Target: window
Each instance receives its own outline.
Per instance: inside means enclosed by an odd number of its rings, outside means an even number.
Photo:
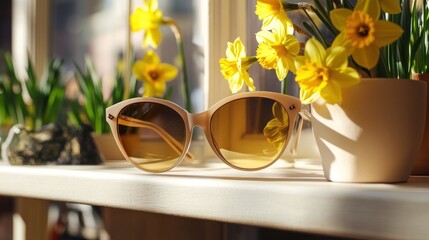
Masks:
[[[40,74],[49,56],[58,56],[66,59],[66,65],[68,69],[73,69],[73,61],[81,65],[86,54],[94,60],[97,69],[106,81],[105,88],[110,88],[118,60],[124,57],[126,52],[128,22],[130,12],[137,6],[141,4],[142,0],[117,1],[111,0],[40,0],[36,1],[26,0],[11,0],[3,3],[6,7],[1,9],[13,8],[12,34],[13,42],[12,50],[18,70],[24,68],[28,51],[36,65],[36,70]],[[222,78],[218,64],[219,58],[224,57],[227,41],[232,41],[239,36],[246,46],[249,54],[254,53],[257,45],[254,35],[259,29],[261,24],[254,13],[256,0],[183,0],[179,1],[159,0],[159,4],[165,15],[175,18],[184,35],[188,70],[192,89],[192,96],[195,112],[201,111],[226,96],[230,94],[227,81]],[[279,82],[266,80],[275,78],[275,71],[265,71],[255,64],[250,70],[250,74],[254,78],[257,89],[277,91],[281,88]],[[174,50],[175,44],[168,29],[163,29],[166,40],[164,44],[170,48],[163,47],[161,54],[163,59],[173,61]],[[131,39],[135,50],[141,38],[141,33],[132,33]],[[293,95],[297,95],[297,88],[293,81],[289,81]],[[178,94],[173,98],[181,104],[182,100]],[[137,58],[142,55],[141,51],[136,51]]]
[[[104,78],[106,88],[111,87],[111,81],[117,61],[124,56],[126,50],[129,10],[140,4],[141,0],[120,1],[106,0],[40,0],[36,1],[26,0],[13,0],[13,53],[17,69],[25,69],[27,49],[36,65],[36,70],[40,75],[49,57],[56,56],[64,58],[68,69],[72,69],[74,62],[82,65],[85,55],[89,55],[93,60],[96,68]],[[230,94],[227,82],[221,76],[218,64],[218,59],[224,56],[227,43],[239,35],[245,38],[246,30],[246,11],[248,3],[244,0],[231,1],[227,0],[183,0],[179,1],[159,0],[159,4],[165,15],[175,18],[184,35],[188,71],[192,88],[192,99],[195,113],[201,111],[223,97]],[[161,53],[163,60],[174,61],[169,50],[163,49]],[[141,33],[133,33],[131,38],[134,47],[141,37]],[[165,37],[168,45],[175,46],[166,28]],[[136,58],[142,55],[136,51]]]

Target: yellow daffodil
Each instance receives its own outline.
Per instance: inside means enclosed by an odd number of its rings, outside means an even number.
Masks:
[[[166,89],[166,82],[174,79],[178,75],[178,71],[176,67],[170,64],[162,63],[160,59],[155,52],[151,50],[146,53],[142,60],[136,62],[133,66],[133,72],[137,79],[144,81],[144,97],[162,97]]]
[[[379,48],[387,45],[393,42],[400,37],[403,31],[400,26],[390,22],[382,20],[379,20],[380,14],[380,4],[371,4],[373,1],[363,0],[358,0],[356,5],[354,11],[344,8],[336,9],[330,12],[330,17],[333,24],[340,32],[331,46],[344,46],[352,55],[354,61],[358,64],[368,69],[375,67],[378,61],[380,53]]]
[[[263,30],[257,33],[256,37],[259,44],[256,52],[258,61],[263,68],[268,69],[276,69],[276,74],[278,79],[282,80],[286,77],[289,70],[295,73],[296,69],[294,63],[294,59],[298,54],[300,50],[300,44],[296,38],[292,35],[286,34],[286,30],[284,29],[283,25],[278,24],[278,26],[270,31]]]
[[[226,58],[221,58],[219,61],[222,75],[223,74],[224,78],[228,80],[230,89],[233,94],[237,92],[242,89],[244,82],[247,86],[250,91],[254,91],[255,89],[253,82],[253,80],[249,75],[247,69],[256,61],[256,57],[247,57],[245,48],[240,39],[241,38],[237,38],[234,43],[228,42],[228,47],[226,51]]]
[[[274,103],[272,107],[272,111],[274,118],[268,122],[264,129],[264,135],[267,139],[268,142],[271,143],[275,144],[276,148],[283,148],[285,141],[286,140],[289,128],[289,118],[287,113],[283,106],[282,106],[276,102],[277,103]]]
[[[401,8],[400,4],[398,0],[379,0],[381,7],[382,10],[387,13],[392,14],[398,14],[401,12]]]
[[[130,27],[133,32],[144,30],[144,37],[142,45],[144,49],[149,46],[156,48],[158,47],[162,39],[162,35],[159,28],[163,21],[163,13],[158,8],[158,0],[144,0],[143,8],[138,8],[134,11],[130,17]]]
[[[325,50],[321,43],[313,38],[307,41],[305,48],[304,56],[300,56],[295,59],[296,68],[297,68],[295,81],[299,84],[301,90],[300,95],[301,101],[305,104],[309,104],[321,97],[327,102],[333,104],[337,103],[340,104],[342,99],[341,93],[342,88],[354,85],[360,82],[360,77],[358,73],[355,69],[348,67],[347,52],[344,47],[332,47]]]
[[[287,30],[287,34],[292,34],[294,30],[293,28],[293,24],[287,16],[285,11],[281,0],[258,0],[256,4],[256,10],[255,12],[259,19],[263,21],[262,30],[270,30],[274,28],[280,22]]]

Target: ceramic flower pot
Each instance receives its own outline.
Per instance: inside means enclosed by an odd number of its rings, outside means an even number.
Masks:
[[[119,160],[125,160],[125,159],[119,149],[112,134],[110,133],[101,134],[97,134],[93,133],[92,136],[99,152],[101,156],[104,161]]]
[[[341,105],[326,104],[322,99],[312,104],[312,122],[314,133],[319,150],[321,154],[324,173],[327,180],[337,182],[377,182],[390,183],[407,181],[416,159],[420,146],[423,134],[426,115],[426,82],[418,81],[391,79],[363,79],[359,85],[343,89],[343,101]]]
[[[428,109],[429,105],[427,102],[426,113],[426,122],[425,127],[424,134],[421,146],[417,156],[417,159],[412,171],[412,174],[419,175],[429,175],[429,111]],[[412,79],[416,80],[420,80],[426,82],[426,90],[429,91],[429,73],[425,73],[427,74],[414,74],[412,75]],[[427,100],[429,101],[429,97]]]

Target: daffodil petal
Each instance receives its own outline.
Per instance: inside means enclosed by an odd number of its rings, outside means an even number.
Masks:
[[[152,50],[151,50],[147,52],[146,53],[143,58],[143,62],[146,64],[159,64],[161,62],[159,56]]]
[[[163,97],[164,93],[165,93],[166,89],[167,86],[165,82],[155,82],[153,86],[154,86],[155,92],[155,96],[158,97]]]
[[[302,88],[300,91],[300,99],[303,104],[310,104],[318,99],[320,96],[318,92],[303,90]]]
[[[281,42],[283,38],[284,39],[285,39],[287,34],[286,27],[284,25],[280,24],[279,24],[271,30],[278,39],[277,40]]]
[[[162,34],[159,28],[153,28],[155,29],[150,29],[145,31],[143,42],[143,48],[147,48],[148,46],[152,46],[153,48],[157,48],[162,40]]]
[[[269,143],[273,143],[286,140],[285,139],[285,134],[281,131],[282,127],[282,122],[280,122],[276,117],[268,122],[264,129],[264,135]]]
[[[303,71],[297,70],[297,75],[295,78],[295,80],[299,85],[301,89],[307,89],[314,88],[307,83],[309,82],[313,82],[315,81],[311,81],[316,77],[314,72],[310,71]],[[305,84],[306,83],[308,84]]]
[[[357,10],[362,11],[366,13],[374,20],[375,20],[379,19],[381,12],[380,8],[380,4],[374,4],[374,0],[358,0],[355,7],[355,11]],[[391,1],[393,0],[388,0]]]
[[[401,11],[401,7],[399,1],[395,0],[380,0],[380,2],[382,10],[390,14],[399,14]]]
[[[278,119],[282,126],[283,125],[288,125],[288,116],[283,106],[280,104],[276,102],[275,102],[272,107],[272,111],[275,118]]]
[[[331,46],[332,47],[336,47],[340,46],[344,47],[347,51],[347,55],[351,55],[353,49],[350,44],[350,43],[347,38],[345,33],[343,32],[341,32],[334,40]]]
[[[276,69],[276,73],[277,77],[279,80],[283,80],[287,75],[288,71],[287,62],[286,64],[286,59],[280,58],[277,63]]]
[[[352,11],[348,9],[344,8],[337,8],[339,9],[335,9],[330,12],[330,18],[332,22],[332,23],[337,30],[342,31],[346,26],[347,19],[352,13]]]
[[[295,30],[294,26],[291,20],[289,19],[287,19],[286,29],[286,33],[288,34],[292,34],[296,31]]]
[[[143,91],[143,96],[146,97],[151,97],[155,96],[155,89],[153,85],[146,82],[143,85],[144,93]]]
[[[327,84],[320,92],[320,96],[327,102],[331,104],[340,104],[342,101],[342,91],[340,87],[334,84]]]
[[[136,8],[134,12],[131,14],[130,19],[130,25],[131,31],[135,32],[138,31],[142,30],[144,25],[141,20],[145,13],[144,13],[143,9],[139,8]]]
[[[236,64],[236,62],[228,59],[222,58],[219,62],[221,70],[221,72],[225,79],[228,79],[234,74],[238,71]]]
[[[263,22],[262,30],[271,30],[276,28],[280,25],[284,27],[286,30],[288,34],[292,34],[294,30],[293,29],[293,25],[292,23],[286,15],[285,13],[283,14],[284,13],[280,14],[279,14],[276,16],[269,17],[264,19]]]
[[[263,42],[258,45],[258,47],[256,51],[256,56],[261,66],[266,69],[272,69],[276,67],[278,58],[277,55],[270,45],[266,42]]]
[[[339,71],[331,71],[330,74],[330,81],[334,82],[337,85],[341,87],[349,87],[357,84],[360,82],[360,78],[359,74],[355,69],[348,67],[347,68]]]
[[[233,43],[229,42],[228,41],[228,46],[226,51],[226,55],[228,59],[234,59],[246,57],[245,48],[239,37],[237,37],[234,41]]]
[[[322,63],[323,59],[324,60],[326,53],[326,52],[322,44],[314,38],[312,38],[308,40],[305,47],[305,55],[310,58],[312,62],[317,63]]]
[[[288,69],[294,73],[296,72],[296,69],[294,61],[294,57],[290,56],[286,57],[283,61],[285,61],[285,63]]]
[[[256,38],[258,43],[266,42],[271,43],[271,44],[276,42],[276,38],[275,40],[273,33],[269,31],[263,30],[256,33]]]
[[[379,58],[380,52],[379,48],[374,44],[372,44],[367,47],[360,49],[355,50],[352,55],[353,59],[357,62],[356,63],[368,69],[375,67],[377,63]]]
[[[230,79],[228,79],[230,89],[232,93],[236,93],[242,89],[243,84],[243,80],[239,73],[237,71],[237,73],[233,75]]]
[[[174,79],[175,79],[178,74],[178,72],[177,68],[172,65],[163,63],[165,64],[163,64],[160,65],[160,68],[163,74],[162,76],[164,81],[170,81]]]
[[[347,50],[343,47],[339,46],[340,47],[332,47],[327,49],[326,52],[326,58],[325,63],[327,67],[332,68],[346,68],[348,64],[348,59],[347,61],[348,54]]]
[[[380,20],[375,23],[375,43],[378,47],[382,47],[391,43],[395,41],[402,35],[403,31],[403,29],[398,25],[394,23],[386,21]]]
[[[284,41],[284,45],[288,46],[288,52],[295,55],[298,55],[300,50],[300,44],[296,37],[292,35],[286,35],[286,37]]]
[[[154,11],[154,10],[158,9],[158,0],[145,0],[145,5],[147,6],[148,10]]]
[[[253,79],[251,78],[247,72],[244,72],[242,77],[243,77],[244,82],[248,88],[249,91],[255,91],[256,88],[255,88]]]
[[[299,56],[295,58],[294,61],[295,68],[298,69],[305,65],[306,61],[306,58],[303,56]]]
[[[235,57],[239,57],[241,58],[246,57],[245,47],[244,46],[240,38],[238,38],[234,41],[232,50]]]
[[[144,65],[143,61],[136,61],[133,65],[132,69],[134,74],[136,78],[136,79],[141,80],[145,79],[144,78],[144,72],[141,70],[144,69]]]

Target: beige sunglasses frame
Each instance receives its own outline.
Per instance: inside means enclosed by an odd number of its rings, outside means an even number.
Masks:
[[[215,144],[211,134],[210,127],[211,118],[216,111],[225,104],[236,100],[255,97],[271,99],[276,101],[283,105],[289,116],[289,128],[286,143],[279,155],[280,157],[286,148],[290,143],[291,138],[294,133],[294,129],[298,131],[298,135],[295,140],[295,145],[297,144],[302,125],[302,121],[298,121],[298,129],[296,129],[296,119],[300,116],[301,108],[301,103],[298,98],[274,92],[257,91],[251,92],[239,93],[225,98],[215,104],[206,111],[196,114],[191,114],[177,104],[163,99],[155,98],[136,98],[125,100],[107,108],[106,111],[106,120],[110,126],[115,140],[121,152],[127,161],[136,167],[145,171],[158,173],[170,170],[178,165],[186,157],[193,158],[189,151],[192,135],[192,131],[195,126],[200,126],[203,130],[210,146],[217,156],[226,164],[235,169],[249,171],[259,170],[269,166],[278,160],[278,158],[274,160],[269,164],[263,167],[250,169],[237,167],[229,163],[221,154]],[[126,106],[139,102],[161,104],[171,108],[180,115],[184,122],[186,130],[186,136],[185,145],[181,154],[173,166],[163,171],[155,171],[142,168],[132,161],[127,154],[119,139],[118,132],[118,121],[120,121],[119,114]],[[143,121],[135,119],[126,119],[129,126],[142,126],[152,128],[157,128],[150,123],[146,124]],[[178,142],[166,133],[160,133],[161,137],[171,146],[177,146]]]

